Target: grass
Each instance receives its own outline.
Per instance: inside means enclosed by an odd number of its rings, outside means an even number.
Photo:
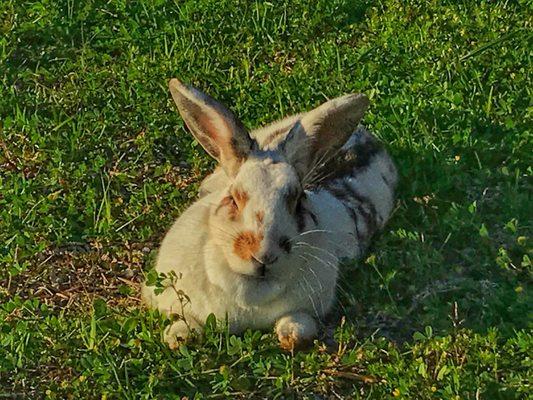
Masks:
[[[532,314],[531,175],[532,171],[531,54],[533,9],[531,1],[290,1],[161,1],[3,1],[0,9],[0,398],[285,398],[526,399],[531,390]],[[230,105],[248,126],[257,126],[347,92],[365,92],[373,102],[364,122],[389,146],[401,173],[397,207],[389,226],[375,241],[365,260],[344,265],[338,310],[344,317],[331,340],[317,341],[311,350],[295,354],[281,352],[272,333],[248,332],[237,338],[210,320],[205,336],[173,353],[160,342],[165,322],[159,315],[138,308],[138,283],[152,264],[158,244],[169,225],[194,198],[198,183],[213,164],[185,130],[165,87],[169,77],[180,77]]]

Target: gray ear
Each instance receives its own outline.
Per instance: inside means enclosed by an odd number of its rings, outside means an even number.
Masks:
[[[232,112],[220,103],[204,93],[175,79],[171,79],[169,83],[169,89],[180,113],[190,131],[207,152],[219,162],[229,176],[235,176],[242,162],[246,159],[254,144],[243,124],[236,118]]]
[[[349,94],[329,101],[307,113],[295,124],[283,142],[279,145],[278,150],[282,152],[290,163],[294,166],[302,179],[310,172],[315,164],[334,156],[336,151],[341,148],[355,131],[369,104],[368,98],[362,94]]]

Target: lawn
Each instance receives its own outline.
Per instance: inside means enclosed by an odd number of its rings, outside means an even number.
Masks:
[[[532,106],[531,61],[533,9],[532,1],[475,1],[321,0],[309,1],[149,0],[27,1],[1,0],[0,11],[0,398],[125,398],[283,398],[526,399],[531,391],[533,342],[532,337]],[[171,223],[196,197],[198,184],[214,164],[186,131],[168,93],[167,82],[172,76],[193,84],[229,105],[250,128],[316,106],[327,99],[349,92],[365,92],[372,101],[364,123],[384,141],[397,162],[401,177],[394,216],[361,261],[343,264],[335,324],[311,349],[293,354],[279,350],[274,333],[249,331],[241,336],[229,336],[221,323],[209,319],[205,335],[173,352],[160,341],[165,319],[140,307],[137,287],[153,264],[158,244]]]

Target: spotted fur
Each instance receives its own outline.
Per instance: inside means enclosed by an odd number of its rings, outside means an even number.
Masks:
[[[382,228],[391,214],[397,177],[394,163],[378,140],[359,124],[368,103],[364,95],[347,95],[331,100],[308,112],[287,118],[249,133],[228,109],[205,94],[173,79],[169,87],[177,106],[191,132],[208,152],[219,161],[219,167],[202,182],[198,200],[179,217],[162,242],[155,269],[160,273],[173,273],[180,278],[158,296],[153,287],[143,286],[143,296],[147,303],[168,315],[180,313],[188,323],[179,318],[168,327],[164,339],[172,346],[189,335],[191,328],[201,330],[203,322],[211,312],[222,319],[227,317],[231,332],[240,332],[247,328],[267,329],[274,326],[282,347],[292,349],[311,340],[317,333],[317,322],[327,314],[333,304],[340,258],[359,258],[375,232]],[[175,295],[181,289],[191,301],[183,306]]]
[[[233,197],[239,208],[239,209],[243,210],[248,202],[249,198],[249,197],[248,193],[244,190],[238,189],[233,192]]]
[[[259,225],[263,225],[264,221],[264,212],[262,211],[256,211],[255,215],[256,217],[256,219]]]
[[[261,242],[263,238],[263,234],[250,231],[244,231],[239,234],[233,243],[233,250],[237,256],[244,260],[250,261],[258,251],[260,248]]]

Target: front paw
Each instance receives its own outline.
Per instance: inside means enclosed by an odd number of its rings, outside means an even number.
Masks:
[[[182,319],[180,319],[171,323],[164,331],[163,335],[163,339],[168,345],[170,349],[176,349],[181,344],[188,340],[194,331],[199,331],[199,327],[192,327]]]
[[[314,318],[307,314],[302,312],[289,314],[281,318],[277,321],[275,329],[281,348],[291,351],[308,346],[317,335],[317,324]]]

